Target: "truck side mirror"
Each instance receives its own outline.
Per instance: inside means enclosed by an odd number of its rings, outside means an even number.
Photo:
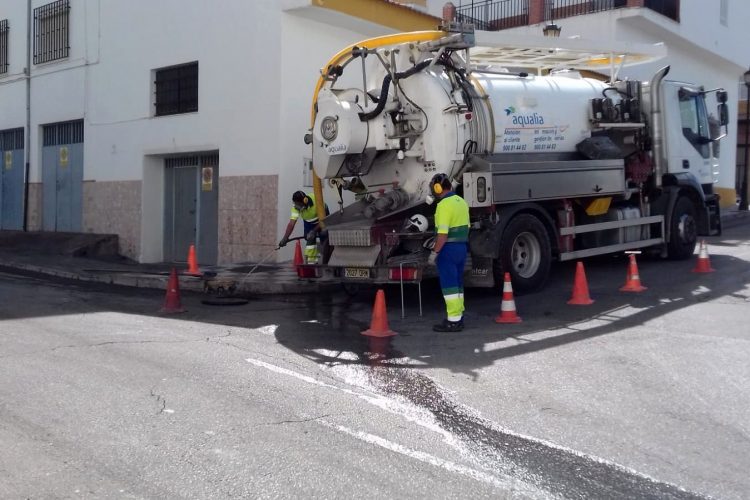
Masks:
[[[727,102],[728,102],[728,92],[724,90],[718,90],[717,93],[717,100],[718,102],[723,104]]]
[[[728,107],[725,102],[721,102],[718,106],[718,110],[720,121],[721,126],[727,126],[729,122],[729,116]]]

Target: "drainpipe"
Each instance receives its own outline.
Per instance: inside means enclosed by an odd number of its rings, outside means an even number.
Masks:
[[[31,142],[31,64],[32,20],[32,0],[27,0],[27,38],[26,93],[26,121],[25,144],[25,163],[24,186],[23,223],[23,232],[28,231],[28,211],[30,164]]]
[[[661,187],[664,161],[663,126],[662,118],[661,87],[661,82],[670,70],[670,66],[666,66],[657,72],[652,79],[650,91],[651,97],[652,148],[653,148],[654,172],[654,181],[656,187]]]

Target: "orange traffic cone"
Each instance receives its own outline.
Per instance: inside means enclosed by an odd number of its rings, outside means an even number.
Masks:
[[[164,305],[160,310],[161,313],[181,313],[186,311],[182,308],[179,291],[179,280],[177,274],[176,269],[172,268],[169,280],[168,282]]]
[[[299,240],[296,241],[293,263],[293,267],[296,268],[299,266],[304,264],[304,261],[302,252],[301,248],[301,244]]]
[[[642,286],[640,280],[635,255],[631,253],[629,256],[629,262],[625,285],[618,290],[624,292],[641,292],[648,289],[646,287]]]
[[[188,264],[188,268],[185,272],[185,274],[196,276],[201,276],[202,274],[198,266],[196,252],[195,247],[192,243],[189,248],[188,256],[187,260]]]
[[[510,275],[507,271],[504,276],[504,281],[500,315],[495,318],[495,323],[519,323],[523,320],[517,315],[513,294]]]
[[[384,291],[380,288],[377,292],[373,310],[370,328],[360,333],[363,335],[377,337],[389,337],[398,334],[389,328],[387,317]]]
[[[711,266],[705,242],[705,240],[701,240],[698,259],[697,260],[696,265],[692,272],[697,273],[710,273],[716,271]]]
[[[590,297],[583,263],[580,260],[577,264],[572,296],[570,300],[566,303],[572,305],[589,305],[595,302]]]

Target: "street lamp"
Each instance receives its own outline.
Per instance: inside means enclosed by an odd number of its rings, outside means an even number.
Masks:
[[[549,14],[550,20],[547,25],[543,29],[543,33],[545,37],[559,37],[561,32],[561,27],[554,23],[554,11],[553,13],[554,5],[554,0],[549,0],[548,4],[549,8]]]
[[[545,37],[559,37],[561,32],[561,27],[552,22],[546,25],[543,29],[543,33]]]
[[[748,211],[748,178],[750,175],[750,95],[750,69],[743,74],[744,82],[746,86],[747,93],[746,98],[746,111],[745,130],[744,153],[744,171],[743,180],[741,185],[740,202],[739,210]]]

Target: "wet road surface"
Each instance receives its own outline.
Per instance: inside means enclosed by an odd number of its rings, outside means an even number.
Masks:
[[[373,293],[252,298],[244,307],[203,306],[200,296],[182,295],[188,313],[167,317],[157,315],[164,293],[79,284],[27,275],[0,274],[0,422],[0,443],[7,452],[0,459],[0,497],[151,497],[306,496],[421,497],[642,498],[743,497],[750,488],[750,428],[749,314],[750,310],[750,235],[744,226],[727,230],[722,238],[709,240],[714,275],[690,274],[694,262],[665,262],[644,257],[639,260],[641,278],[649,290],[636,296],[617,292],[624,279],[625,259],[603,258],[585,262],[594,306],[574,308],[565,304],[570,294],[573,266],[559,265],[544,292],[515,298],[522,325],[496,325],[492,320],[499,312],[499,297],[485,291],[467,292],[467,330],[460,334],[435,334],[429,327],[441,318],[442,305],[434,283],[423,288],[425,318],[419,318],[414,287],[408,288],[406,319],[399,319],[399,288],[386,288],[390,326],[400,334],[391,340],[373,340],[358,334],[369,324]]]

